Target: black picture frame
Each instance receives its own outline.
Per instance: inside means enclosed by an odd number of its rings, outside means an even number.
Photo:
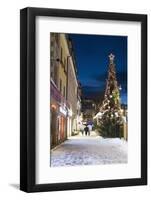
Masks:
[[[86,189],[94,188],[117,187],[125,186],[142,185],[147,185],[147,15],[139,14],[128,14],[120,13],[102,12],[70,10],[59,9],[37,8],[28,7],[28,8],[21,9],[20,14],[20,190],[27,192],[35,192],[52,191],[63,190]],[[35,60],[35,20],[37,16],[47,16],[62,17],[75,18],[92,19],[115,20],[137,22],[141,22],[141,91],[141,178],[135,178],[127,179],[90,181],[80,182],[61,183],[39,184],[35,184],[35,173],[36,169],[35,156],[36,151],[35,148],[35,131],[36,131],[35,127],[36,123],[35,118],[35,110],[36,112],[35,103],[36,99],[35,90],[35,73],[36,69]]]

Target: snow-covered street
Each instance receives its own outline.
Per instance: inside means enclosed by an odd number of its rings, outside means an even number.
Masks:
[[[109,138],[105,139],[101,137],[94,134],[90,135],[92,136],[73,136],[71,137],[66,141],[51,151],[51,166],[53,167],[66,166],[87,165],[111,164],[122,163],[127,163],[128,157],[127,153],[128,151],[127,147],[127,143],[125,140],[117,138]]]

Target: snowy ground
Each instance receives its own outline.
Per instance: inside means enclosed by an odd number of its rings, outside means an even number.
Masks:
[[[75,136],[71,137],[66,141],[51,151],[51,165],[52,167],[65,166],[88,165],[110,164],[119,163],[127,163],[128,156],[127,153],[127,143],[125,140],[117,138],[111,138],[105,139],[99,136],[97,136],[94,132],[89,136]]]

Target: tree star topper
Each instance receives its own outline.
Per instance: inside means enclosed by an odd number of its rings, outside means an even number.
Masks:
[[[115,57],[112,53],[109,55],[110,63],[113,63]]]

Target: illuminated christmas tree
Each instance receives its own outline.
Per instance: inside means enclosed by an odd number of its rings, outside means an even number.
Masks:
[[[107,137],[123,137],[122,129],[123,119],[122,112],[121,112],[120,93],[121,88],[118,84],[116,77],[116,72],[115,65],[114,61],[115,57],[112,53],[109,56],[109,62],[108,77],[106,81],[106,88],[103,102],[100,108],[100,111],[102,114],[99,120],[100,131],[102,136]]]

